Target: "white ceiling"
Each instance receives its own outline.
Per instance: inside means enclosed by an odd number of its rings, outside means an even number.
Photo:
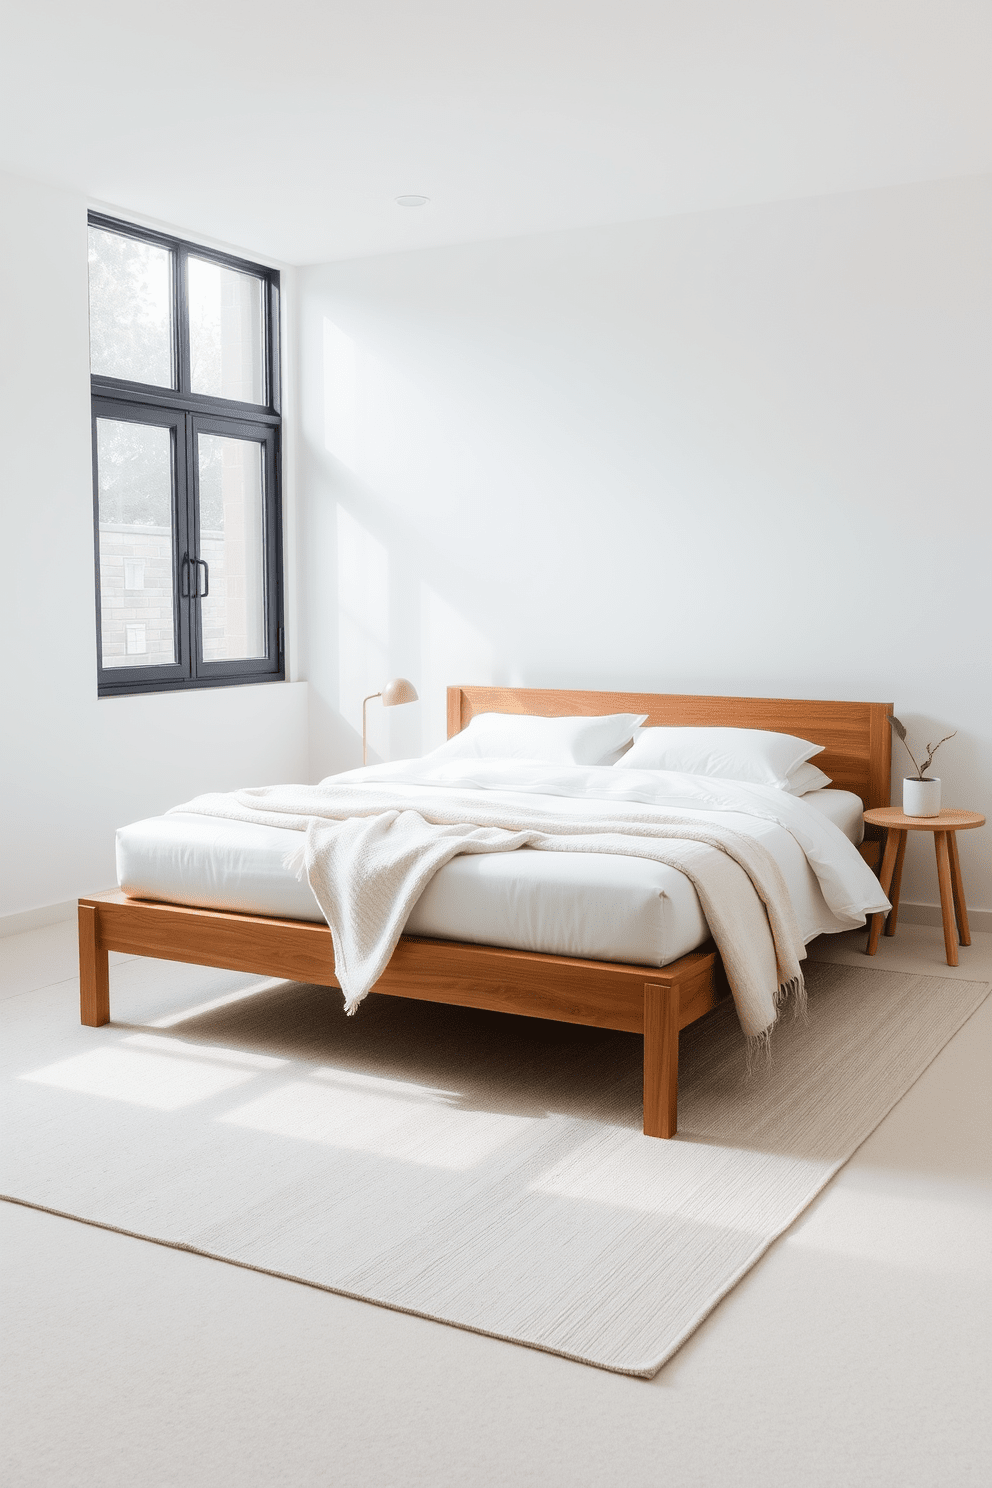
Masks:
[[[0,27],[0,168],[85,192],[89,197],[293,264],[992,170],[992,0],[280,0],[174,0],[154,6],[129,0],[5,0]],[[403,210],[393,199],[404,192],[427,195],[429,206]]]

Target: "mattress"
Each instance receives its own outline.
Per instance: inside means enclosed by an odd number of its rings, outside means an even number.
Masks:
[[[708,937],[707,927],[693,884],[678,870],[643,859],[602,854],[544,852],[525,848],[515,852],[457,856],[434,876],[406,923],[408,934],[637,965],[663,966],[694,949]],[[299,879],[284,863],[301,842],[297,832],[179,812],[134,823],[117,833],[118,881],[127,896],[299,920],[323,920],[306,878]],[[774,822],[754,819],[750,829],[777,860],[788,885],[804,941],[843,929],[827,906],[803,850],[789,832]],[[858,844],[863,833],[861,800],[851,793],[824,788],[803,797]]]

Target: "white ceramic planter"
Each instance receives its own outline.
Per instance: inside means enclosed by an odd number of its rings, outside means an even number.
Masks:
[[[918,818],[938,816],[941,808],[941,781],[938,777],[921,780],[914,778],[903,778],[903,810],[905,815]]]

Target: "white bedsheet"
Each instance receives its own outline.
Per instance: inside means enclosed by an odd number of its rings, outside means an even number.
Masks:
[[[523,849],[515,853],[456,857],[436,874],[406,923],[408,933],[555,954],[655,966],[668,964],[706,940],[706,926],[693,885],[677,870],[642,859],[595,854],[546,853]],[[184,813],[175,813],[126,826],[117,833],[118,880],[123,891],[132,896],[235,911],[317,921],[322,918],[308,884],[285,866],[286,857],[299,846],[299,833]],[[793,834],[774,821],[748,818],[748,828],[772,853],[786,878],[804,941],[849,927],[830,912],[805,854]],[[801,800],[834,823],[853,843],[862,840],[862,807],[858,796],[829,789],[808,794]]]

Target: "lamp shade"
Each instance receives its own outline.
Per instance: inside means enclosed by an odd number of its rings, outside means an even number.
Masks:
[[[404,678],[394,678],[385,685],[382,692],[382,702],[385,707],[410,703],[418,700],[418,694],[412,683]]]

